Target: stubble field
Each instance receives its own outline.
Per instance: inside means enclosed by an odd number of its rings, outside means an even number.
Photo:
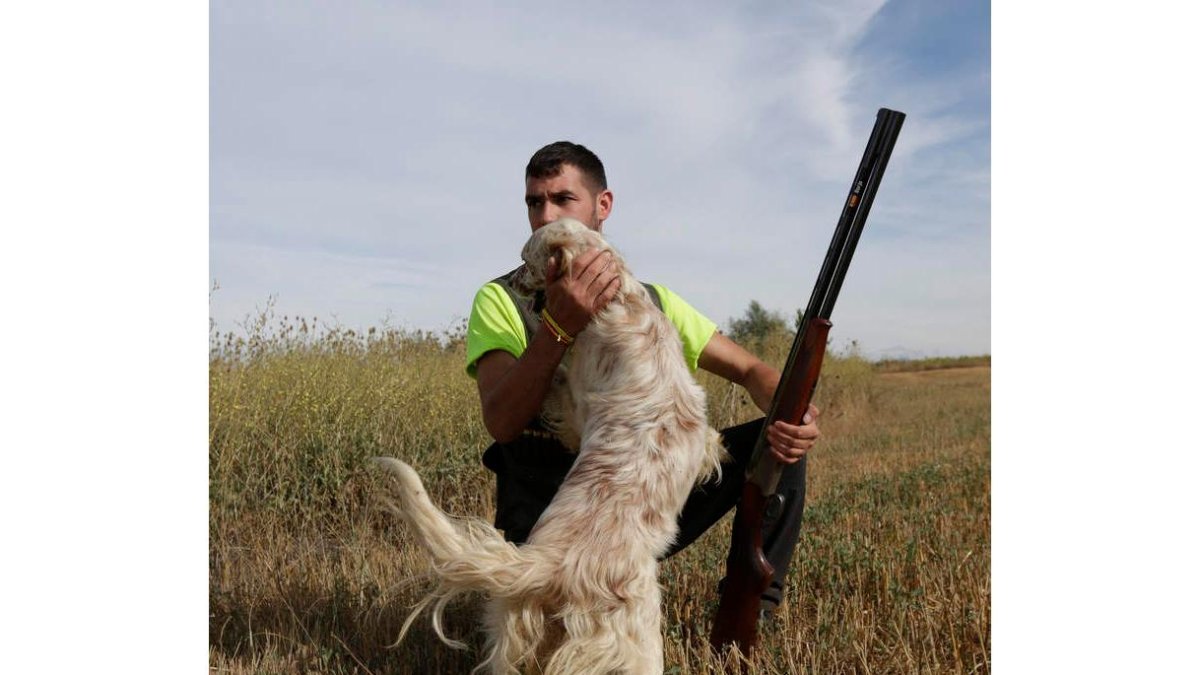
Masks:
[[[430,586],[425,561],[403,525],[374,506],[377,487],[363,460],[374,455],[400,456],[419,470],[435,502],[451,513],[491,518],[493,481],[478,459],[489,441],[480,419],[474,383],[464,375],[461,334],[435,335],[380,329],[364,334],[315,327],[315,321],[264,318],[241,338],[214,333],[210,361],[210,671],[225,673],[467,673],[479,660],[478,599],[463,600],[449,609],[447,631],[471,647],[457,652],[439,642],[423,618],[399,646],[390,647],[410,609]],[[752,673],[990,673],[990,362],[986,357],[938,362],[873,364],[851,355],[828,358],[816,398],[824,436],[810,457],[803,531],[789,577],[787,598],[753,658]],[[708,651],[706,638],[723,567],[731,518],[727,518],[694,545],[662,565],[667,673],[714,673],[720,660]],[[738,390],[702,373],[713,426],[724,427],[761,416]],[[791,338],[776,334],[756,347],[767,362],[782,365]]]

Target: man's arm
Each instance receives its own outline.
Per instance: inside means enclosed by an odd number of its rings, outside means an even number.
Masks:
[[[758,408],[764,412],[768,412],[781,376],[779,371],[768,365],[718,331],[712,337],[701,352],[698,363],[700,367],[745,388]],[[812,447],[821,433],[815,423],[820,411],[814,406],[810,405],[801,426],[791,425],[779,420],[768,429],[767,434],[772,452],[779,461],[788,464],[798,462]]]
[[[516,439],[540,411],[551,384],[554,373],[568,345],[556,342],[555,337],[541,325],[519,360],[503,350],[490,351],[478,360],[476,373],[484,423],[490,435],[499,442],[510,442]]]
[[[490,351],[480,358],[476,366],[476,376],[485,426],[492,437],[501,442],[514,441],[539,413],[552,382],[554,373],[569,345],[558,341],[546,325],[540,325],[520,358],[500,350]],[[611,256],[594,249],[577,256],[570,276],[559,276],[554,259],[548,266],[546,275],[549,282],[546,289],[546,310],[567,333],[573,336],[585,329],[591,318],[613,298],[619,288],[619,277],[609,267]]]

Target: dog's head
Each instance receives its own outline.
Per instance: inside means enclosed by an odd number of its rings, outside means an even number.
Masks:
[[[544,289],[546,284],[546,269],[551,259],[556,257],[559,275],[571,274],[573,262],[578,255],[591,248],[610,251],[619,274],[624,272],[623,263],[615,251],[598,232],[590,229],[577,220],[566,218],[561,218],[542,227],[534,232],[524,246],[521,255],[526,264],[510,282],[519,291],[527,293]]]

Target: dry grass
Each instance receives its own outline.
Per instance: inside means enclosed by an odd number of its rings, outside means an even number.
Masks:
[[[287,319],[271,325],[265,316],[244,339],[214,334],[210,371],[210,664],[215,673],[466,673],[480,659],[476,651],[456,652],[438,642],[424,621],[395,649],[388,648],[409,608],[427,589],[424,559],[402,527],[370,506],[373,487],[362,460],[377,453],[403,457],[421,471],[436,502],[452,513],[491,516],[493,482],[478,460],[488,440],[479,416],[474,383],[464,375],[461,333],[437,336],[382,329],[363,335]],[[753,673],[990,672],[989,365],[946,370],[888,366],[885,373],[856,357],[828,359],[817,399],[824,437],[811,460],[804,530],[789,579],[788,600],[764,635]],[[717,665],[705,642],[728,539],[728,518],[696,544],[663,565],[668,673],[708,673]],[[757,416],[741,391],[705,375],[713,424],[728,425]],[[478,647],[474,599],[449,611],[449,631]],[[789,344],[783,336],[764,344],[764,359],[781,364]]]

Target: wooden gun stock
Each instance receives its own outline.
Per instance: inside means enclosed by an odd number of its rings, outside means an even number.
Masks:
[[[774,495],[783,466],[771,456],[766,434],[767,428],[777,420],[799,425],[808,408],[818,381],[831,325],[829,318],[905,116],[896,110],[880,109],[870,138],[842,210],[834,235],[793,345],[748,467],[746,481],[733,523],[733,536],[724,583],[710,638],[711,644],[719,651],[734,643],[747,657],[756,644],[761,597],[775,574],[763,551],[762,530],[768,501]]]
[[[757,627],[762,594],[767,590],[775,572],[763,553],[762,528],[768,498],[774,493],[781,467],[770,455],[763,455],[758,461],[754,472],[747,478],[735,515],[732,540],[724,585],[709,642],[719,651],[732,642],[737,645],[745,655],[757,645]],[[808,322],[792,377],[786,382],[781,380],[777,414],[773,418],[799,425],[808,407],[817,384],[831,324],[828,320],[814,319]]]
[[[757,644],[757,627],[761,594],[766,591],[774,574],[774,569],[763,554],[761,526],[764,517],[767,497],[756,484],[748,481],[745,485],[735,516],[731,549],[727,561],[727,570],[724,587],[709,641],[720,651],[728,644],[735,643],[746,653]]]

